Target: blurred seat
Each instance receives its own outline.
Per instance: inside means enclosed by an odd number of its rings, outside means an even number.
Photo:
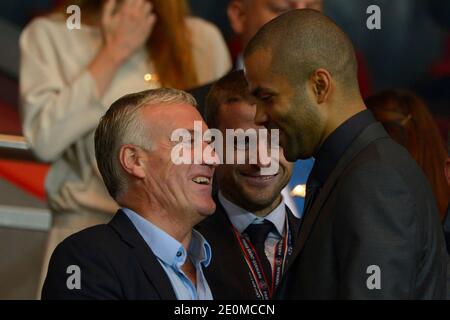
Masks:
[[[0,133],[0,177],[19,187],[28,193],[42,200],[45,200],[45,193],[44,184],[46,175],[49,169],[49,165],[38,162],[29,148],[25,140],[22,136],[2,135]]]

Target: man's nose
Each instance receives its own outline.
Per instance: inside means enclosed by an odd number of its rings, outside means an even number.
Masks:
[[[256,112],[255,116],[254,121],[256,125],[263,125],[268,122],[268,117],[264,109],[264,107],[259,104],[257,104],[256,107]]]

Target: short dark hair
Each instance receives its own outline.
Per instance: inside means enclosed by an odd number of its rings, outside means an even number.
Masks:
[[[357,74],[357,61],[353,45],[348,36],[329,18],[320,12],[312,9],[295,9],[283,14],[264,25],[250,41],[245,50],[244,57],[248,57],[255,52],[264,49],[269,49],[272,54],[272,71],[288,79],[290,83],[300,85],[307,81],[312,73],[319,68],[323,68],[329,71],[332,76],[338,83],[342,83],[346,90],[359,93],[359,88]]]
[[[239,69],[238,71],[234,71],[226,75],[217,81],[211,88],[206,98],[205,120],[209,128],[217,128],[219,124],[219,118],[218,116],[220,107],[226,104],[239,101],[251,101],[253,98],[250,93],[248,88],[248,84],[243,71]]]

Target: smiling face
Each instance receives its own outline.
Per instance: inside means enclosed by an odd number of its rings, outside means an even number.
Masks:
[[[216,170],[218,180],[219,188],[226,198],[243,208],[257,214],[265,215],[272,211],[280,202],[281,198],[280,193],[289,180],[292,172],[293,164],[288,162],[284,157],[282,149],[280,147],[279,162],[279,169],[277,173],[272,175],[261,175],[261,164],[230,164],[220,165]],[[256,105],[242,100],[222,105],[219,109],[219,123],[218,127],[224,135],[226,129],[241,129],[245,130],[252,129],[259,130],[265,127],[254,125],[254,118],[256,111]],[[235,145],[229,146],[225,145],[226,148],[236,149],[240,147]]]
[[[272,60],[272,52],[268,49],[259,49],[245,59],[246,75],[250,90],[257,100],[257,112],[255,118],[255,122],[259,125],[263,125],[269,129],[275,128],[280,130],[280,145],[284,150],[287,161],[294,161],[298,159],[306,159],[311,157],[319,146],[324,128],[324,121],[314,100],[314,94],[310,89],[307,79],[302,83],[297,83],[295,86],[290,83],[288,79],[280,75],[274,73],[271,66]]]
[[[145,187],[159,205],[169,211],[178,215],[181,221],[191,221],[194,225],[199,222],[205,217],[213,213],[215,209],[215,204],[211,196],[214,167],[206,164],[183,164],[175,165],[172,161],[171,156],[172,148],[179,142],[171,142],[172,131],[182,128],[191,131],[193,137],[194,121],[201,121],[203,133],[207,128],[201,116],[194,106],[183,104],[179,105],[162,105],[142,109],[144,120],[148,125],[148,129],[152,138],[153,149],[146,152],[145,163]],[[192,143],[192,156],[193,154],[194,143]],[[202,148],[206,147],[205,143]]]

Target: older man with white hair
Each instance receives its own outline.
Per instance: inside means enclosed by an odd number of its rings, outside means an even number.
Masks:
[[[69,237],[57,247],[52,256],[42,294],[43,299],[160,299],[205,300],[212,299],[210,288],[203,274],[203,268],[207,267],[211,258],[211,248],[200,233],[191,228],[215,211],[215,204],[211,196],[211,187],[215,166],[204,163],[175,165],[171,156],[175,142],[171,141],[172,132],[177,129],[185,129],[193,133],[195,120],[202,122],[202,131],[207,129],[197,109],[195,100],[187,93],[173,89],[157,89],[124,96],[113,104],[102,119],[95,133],[95,148],[98,165],[108,191],[121,207],[110,223],[86,229]],[[202,149],[207,146],[203,142]]]

